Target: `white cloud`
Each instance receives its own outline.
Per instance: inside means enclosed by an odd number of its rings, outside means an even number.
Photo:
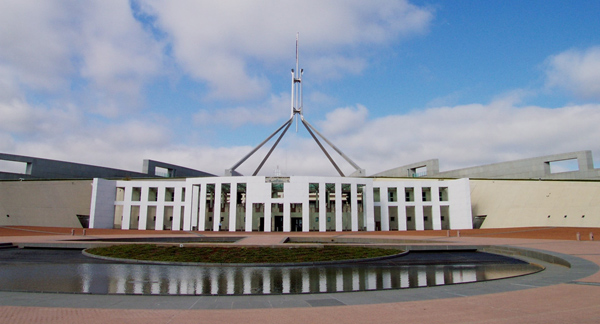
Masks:
[[[232,108],[226,108],[218,110],[211,110],[203,109],[198,111],[193,118],[195,123],[199,125],[212,125],[217,124],[226,125],[235,128],[245,124],[268,125],[290,116],[290,103],[289,94],[283,93],[278,95],[273,95],[265,102],[252,106],[240,106]]]
[[[119,110],[126,110],[136,106],[140,98],[140,90],[148,80],[159,72],[162,58],[161,47],[142,27],[134,18],[128,3],[124,1],[102,1],[96,0],[83,3],[59,1],[0,1],[0,79],[15,88],[9,96],[14,95],[22,89],[32,89],[43,94],[70,96],[71,87],[76,87],[80,91],[75,96],[89,98],[87,109],[108,115],[115,116]],[[109,111],[102,110],[105,107],[112,107]]]
[[[213,1],[174,1],[149,0],[140,2],[142,10],[156,18],[156,26],[166,32],[173,49],[173,55],[185,72],[209,84],[212,98],[241,99],[258,98],[269,89],[269,82],[261,75],[248,69],[249,62],[268,62],[288,57],[294,41],[293,36],[298,31],[301,36],[301,56],[305,52],[311,53],[308,57],[313,58],[315,66],[323,65],[323,60],[330,62],[333,57],[337,62],[326,75],[335,75],[348,72],[357,73],[365,66],[365,58],[344,55],[347,49],[362,44],[383,44],[394,40],[398,37],[426,31],[433,16],[431,11],[413,5],[405,1],[294,1]],[[322,57],[323,53],[330,57]]]
[[[553,109],[534,106],[518,107],[509,102],[500,100],[492,103],[432,108],[403,115],[394,115],[368,120],[366,108],[361,106],[339,109],[328,116],[326,120],[337,120],[336,113],[349,121],[343,125],[352,125],[351,129],[341,127],[328,130],[327,138],[370,174],[414,162],[439,157],[442,171],[483,164],[564,152],[591,149],[598,160],[600,156],[600,145],[597,140],[600,136],[600,104],[572,106]],[[251,150],[250,146],[214,147],[195,144],[191,145],[175,144],[178,140],[170,136],[169,127],[153,121],[130,121],[107,127],[101,124],[75,128],[60,134],[51,135],[46,139],[26,138],[15,145],[14,138],[0,130],[1,148],[5,152],[59,159],[140,171],[143,158],[148,158],[191,167],[220,175]],[[316,144],[301,127],[299,134],[289,131],[259,174],[272,175],[277,167],[285,175],[338,175],[335,170]],[[267,145],[237,170],[250,176],[271,146]],[[353,171],[352,167],[328,148],[331,154],[346,175]],[[315,124],[323,125],[322,121]]]
[[[583,50],[578,50],[572,49],[551,57],[546,61],[547,69],[546,73],[548,86],[562,88],[572,93],[579,98],[588,99],[600,99],[600,45]]]
[[[133,16],[128,2],[99,1],[86,3],[85,7],[81,12],[82,18],[78,52],[81,58],[80,75],[91,82],[93,86],[103,97],[96,96],[95,99],[101,101],[95,111],[108,116],[117,116],[119,109],[135,107],[139,106],[140,92],[144,84],[160,73],[162,57],[162,46],[152,38],[150,34],[143,29],[141,25]]]
[[[0,102],[0,132],[15,133],[24,136],[39,138],[60,134],[66,130],[70,129],[81,122],[81,116],[73,106],[66,106],[59,108],[50,109],[43,107],[35,107],[20,99],[15,98],[9,101]]]
[[[363,58],[351,58],[340,55],[336,55],[334,56],[322,56],[310,61],[307,68],[311,73],[311,78],[317,78],[334,79],[342,77],[346,74],[350,74],[359,75],[367,66],[367,61]]]
[[[359,104],[354,107],[349,107],[339,108],[327,114],[325,121],[319,122],[319,126],[322,130],[324,134],[336,136],[346,135],[353,132],[357,129],[359,129],[364,126],[368,116],[368,112],[367,108]]]
[[[72,44],[69,39],[74,35],[73,26],[69,22],[68,13],[70,8],[64,2],[38,1],[1,1],[0,6],[0,56],[0,66],[4,65],[4,70],[9,70],[13,79],[34,89],[55,90],[65,85],[65,76],[74,71],[71,62]],[[77,6],[76,2],[73,6]]]
[[[350,156],[357,156],[367,170],[371,173],[418,161],[434,158],[440,158],[441,168],[445,170],[476,165],[571,151],[590,149],[600,155],[600,145],[597,141],[600,131],[596,126],[600,121],[600,105],[570,106],[554,109],[531,106],[527,107],[517,107],[506,101],[496,101],[487,105],[477,104],[449,107],[432,108],[419,112],[403,115],[390,116],[369,121],[355,133],[335,138]]]

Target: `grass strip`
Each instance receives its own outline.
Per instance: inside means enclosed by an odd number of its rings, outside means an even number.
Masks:
[[[167,246],[148,244],[129,244],[87,249],[87,253],[108,257],[154,261],[181,262],[226,263],[281,263],[314,262],[348,260],[380,257],[392,255],[403,252],[402,250],[377,248],[346,246],[325,246],[321,248],[311,247],[289,248],[253,247],[189,247]]]

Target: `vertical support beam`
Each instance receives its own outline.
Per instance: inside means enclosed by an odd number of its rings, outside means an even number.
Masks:
[[[363,197],[363,202],[364,214],[366,225],[366,231],[375,231],[374,208],[373,189],[373,185],[372,181],[369,181],[364,188]]]
[[[440,189],[439,186],[431,186],[431,191],[432,213],[432,226],[433,230],[441,230],[442,228],[441,217],[440,197],[439,193]]]
[[[149,189],[148,185],[144,185],[141,189],[140,206],[139,218],[138,227],[139,230],[146,230],[147,228],[148,203]]]
[[[207,189],[207,184],[205,183],[201,185],[200,190],[200,197],[198,201],[198,214],[199,212],[197,229],[200,231],[204,231],[206,230],[205,226],[206,222],[206,211]]]
[[[193,226],[197,226],[198,201],[197,199],[198,195],[199,187],[195,185],[191,185],[187,184],[186,187],[186,198],[185,196],[186,205],[192,208],[186,208],[185,212],[183,228],[186,231],[191,231]]]
[[[177,186],[179,187],[175,187],[174,194],[175,195],[174,199],[173,215],[172,230],[180,230],[182,225],[181,212],[181,206],[184,206],[184,210],[183,217],[191,217],[191,212],[192,208],[190,208],[192,202],[188,200],[184,197],[182,202],[182,197],[183,187]],[[197,199],[198,197],[194,195],[193,199]],[[185,218],[182,222],[185,223]]]
[[[216,183],[215,186],[215,200],[213,208],[213,231],[219,231],[219,225],[221,221],[221,203],[222,197],[221,199],[222,189],[222,183]]]
[[[320,181],[319,186],[318,198],[319,210],[319,231],[322,232],[326,232],[327,220],[327,210],[326,197],[327,193],[326,188],[326,183]]]
[[[128,230],[130,229],[131,217],[131,206],[132,192],[133,190],[131,186],[126,186],[125,189],[123,205],[123,210],[122,229]]]
[[[155,230],[163,230],[164,228],[164,222],[165,212],[164,214],[165,206],[165,195],[166,187],[164,186],[160,186],[156,189],[158,190],[157,197],[156,213]]]
[[[441,216],[441,208],[439,203],[437,203],[432,206],[432,224],[433,230],[440,230],[442,229]]]
[[[383,187],[382,187],[380,192],[381,194],[380,200],[381,204],[380,221],[380,230],[383,231],[389,231],[389,187],[385,186],[385,191]]]
[[[398,210],[398,231],[407,231],[407,217],[406,210],[407,206],[406,197],[406,188],[404,184],[403,186],[398,188],[398,199],[399,203]]]
[[[351,230],[356,232],[357,230],[358,232],[358,209],[357,188],[357,184],[353,182],[352,184],[351,182]]]
[[[289,202],[284,200],[283,205],[283,210],[284,208],[283,215],[283,232],[290,232],[291,230],[291,207]],[[286,194],[284,192],[284,198]]]
[[[264,207],[264,232],[271,232],[272,228],[272,205],[270,201],[269,202],[265,202]]]
[[[229,214],[229,231],[231,232],[235,232],[236,230],[237,216],[237,183],[231,181],[230,186],[230,193]]]
[[[307,194],[305,199],[302,203],[302,231],[305,232],[309,232],[310,230],[310,222],[309,218],[310,212],[309,194],[308,196]],[[308,186],[307,189],[308,191]]]
[[[335,185],[335,225],[336,231],[340,232],[343,231],[342,206],[342,185],[340,182],[336,182]]]
[[[245,231],[248,232],[252,232],[253,220],[253,213],[254,211],[253,206],[253,202],[248,200],[248,195],[246,195],[245,208]],[[248,191],[248,186],[247,188],[247,193]]]
[[[422,191],[422,187],[418,186],[420,187],[415,186],[414,188],[415,212],[415,230],[424,230],[424,215],[423,210]]]

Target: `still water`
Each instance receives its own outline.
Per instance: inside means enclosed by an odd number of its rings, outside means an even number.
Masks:
[[[85,262],[85,258],[77,262],[53,262],[49,259],[45,262],[22,262],[18,260],[4,261],[0,259],[0,290],[17,291],[107,294],[173,295],[237,295],[268,294],[325,293],[391,289],[412,288],[483,281],[522,275],[539,271],[540,267],[523,262],[512,262],[472,264],[420,265],[399,265],[392,262],[322,266],[282,267],[212,267],[103,263]]]

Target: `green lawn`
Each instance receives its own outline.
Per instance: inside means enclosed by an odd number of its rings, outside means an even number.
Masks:
[[[184,262],[227,263],[281,263],[304,262],[313,262],[345,260],[371,258],[392,255],[403,252],[402,250],[377,248],[342,246],[326,246],[322,248],[310,247],[287,248],[251,247],[193,247],[161,246],[150,244],[131,244],[127,245],[118,245],[107,247],[93,248],[85,251],[91,254],[117,258],[156,261]]]

